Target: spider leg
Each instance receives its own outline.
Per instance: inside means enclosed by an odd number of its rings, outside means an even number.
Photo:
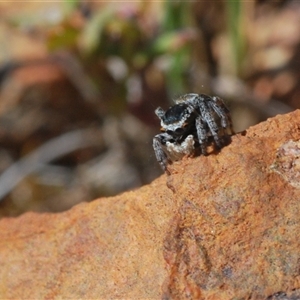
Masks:
[[[198,102],[199,111],[201,116],[202,121],[208,125],[209,131],[207,130],[206,129],[206,134],[207,136],[210,130],[210,134],[211,133],[217,146],[217,147],[221,148],[222,146],[222,142],[219,136],[219,127],[215,119],[214,114],[214,110],[209,104],[211,101],[211,97],[204,95],[199,95]]]
[[[169,174],[169,172],[167,168],[167,166],[169,162],[168,156],[165,151],[164,152],[163,146],[166,141],[170,140],[171,137],[166,133],[160,133],[162,134],[157,134],[153,139],[153,147],[157,161],[158,161],[162,169]]]
[[[225,105],[222,99],[218,97],[212,97],[213,102],[209,102],[209,104],[219,117],[221,120],[221,124],[222,128],[227,129],[229,128],[231,134],[234,134],[234,131],[232,122],[229,110]]]
[[[207,155],[207,150],[206,152],[207,146],[207,129],[206,125],[203,121],[201,117],[202,116],[198,116],[195,121],[195,122],[197,133],[198,138],[201,149],[201,153],[205,155]]]

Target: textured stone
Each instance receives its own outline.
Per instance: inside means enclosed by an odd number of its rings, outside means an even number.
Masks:
[[[43,214],[29,213],[17,218],[8,218],[0,220],[0,298],[11,299],[56,299],[60,298],[105,299],[298,299],[300,284],[300,195],[298,180],[298,144],[300,140],[300,111],[273,118],[233,137],[230,144],[217,153],[212,150],[210,155],[184,159],[170,166],[172,176],[163,175],[148,186],[115,197],[99,199],[89,203],[83,203],[64,213],[56,214]]]

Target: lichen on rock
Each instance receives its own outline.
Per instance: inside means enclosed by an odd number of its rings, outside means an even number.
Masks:
[[[296,188],[300,188],[300,140],[295,141],[289,140],[278,148],[276,158],[274,162],[271,166],[271,170],[279,174],[291,185]]]

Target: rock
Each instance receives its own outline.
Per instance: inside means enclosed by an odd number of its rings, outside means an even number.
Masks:
[[[163,175],[148,186],[110,198],[104,198],[78,205],[67,212],[56,214],[27,213],[17,218],[5,218],[0,221],[0,297],[7,299],[56,299],[60,298],[103,299],[300,299],[300,194],[299,173],[300,110],[289,114],[273,118],[233,137],[231,143],[218,153],[213,151],[210,155],[184,159],[171,165],[171,176]]]

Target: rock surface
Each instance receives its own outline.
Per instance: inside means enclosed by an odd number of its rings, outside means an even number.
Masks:
[[[172,176],[163,175],[148,186],[115,197],[99,199],[89,203],[80,204],[67,212],[56,214],[27,213],[17,218],[8,218],[0,220],[0,299],[117,299],[300,299],[300,210],[299,169],[300,110],[289,114],[273,118],[233,137],[231,143],[218,153],[194,158],[186,158],[170,167]]]

